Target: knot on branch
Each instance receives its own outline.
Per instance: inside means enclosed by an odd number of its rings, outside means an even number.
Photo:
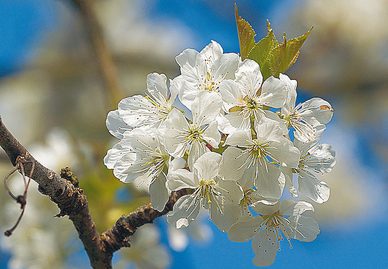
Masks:
[[[74,175],[71,171],[69,167],[66,167],[61,169],[60,174],[61,177],[67,180],[71,183],[77,188],[79,188],[79,181],[77,177],[75,176]]]
[[[61,178],[65,179],[72,184],[67,184],[64,191],[56,193],[56,197],[50,197],[58,206],[60,209],[60,213],[55,216],[60,217],[67,215],[76,215],[83,211],[87,205],[87,200],[85,195],[83,189],[79,188],[79,182],[77,177],[73,175],[69,167],[66,167],[61,170],[60,174]]]

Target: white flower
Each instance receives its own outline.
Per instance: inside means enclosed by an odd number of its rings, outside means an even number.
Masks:
[[[234,75],[240,61],[240,57],[234,53],[223,54],[222,48],[217,42],[214,41],[204,48],[200,53],[192,49],[187,49],[177,56],[176,60],[180,67],[182,74],[173,80],[178,86],[179,90],[179,98],[184,105],[190,109],[192,103],[200,91],[203,90],[218,92],[219,84],[225,79],[234,79]]]
[[[172,91],[169,93],[166,82],[167,82],[166,76],[162,74],[152,73],[147,76],[147,89],[145,92],[146,96],[137,95],[123,99],[118,105],[118,111],[119,115],[128,126],[128,128],[134,128],[149,125],[147,126],[158,128],[162,122],[166,119],[172,108],[172,104],[173,104],[177,95],[177,90],[172,82],[170,89]],[[114,125],[111,126],[107,124],[107,126],[111,133],[116,131],[109,128],[117,127]]]
[[[170,174],[168,178],[168,185],[171,190],[178,190],[184,188],[189,188],[194,189],[193,193],[182,197],[175,203],[172,213],[168,214],[167,219],[169,223],[176,226],[176,228],[187,227],[197,216],[201,207],[208,209],[212,220],[222,231],[227,231],[231,225],[237,221],[241,215],[239,207],[239,203],[243,196],[241,188],[235,180],[223,180],[219,174],[219,164],[221,160],[221,155],[212,152],[208,152],[201,156],[194,165],[194,173],[184,169],[179,169]]]
[[[268,119],[263,121],[255,126],[256,138],[252,138],[251,130],[238,130],[229,135],[225,143],[232,146],[226,149],[223,154],[222,167],[222,174],[226,179],[246,177],[253,181],[260,194],[269,198],[280,198],[285,184],[283,175],[277,165],[284,163],[289,167],[297,167],[299,160],[299,150],[293,146],[292,142],[287,138],[283,136],[283,131],[277,122]]]
[[[150,193],[152,206],[159,211],[163,210],[168,198],[168,191],[165,185],[166,178],[163,172],[168,166],[169,160],[169,156],[160,140],[156,129],[144,128],[137,128],[133,130],[125,132],[122,139],[112,149],[108,150],[107,154],[104,159],[104,163],[109,169],[113,169],[114,175],[124,183],[132,183],[135,179],[142,184],[147,184]]]
[[[288,177],[292,177],[293,172],[298,174],[298,190],[309,198],[318,203],[326,202],[329,198],[330,194],[330,190],[326,183],[318,179],[315,175],[317,173],[327,173],[331,171],[336,162],[334,149],[328,144],[318,144],[315,142],[304,143],[296,139],[295,138],[294,145],[300,150],[301,154],[300,161],[298,167],[294,169],[290,169],[286,172],[284,172]]]
[[[279,73],[280,80],[287,86],[288,97],[284,105],[281,109],[281,113],[289,126],[294,128],[294,137],[303,142],[308,142],[318,140],[321,136],[326,124],[331,120],[333,114],[333,110],[330,104],[326,101],[320,98],[313,98],[299,104],[295,108],[297,94],[296,89],[298,83],[294,80],[290,80],[288,76]]]
[[[262,108],[265,106],[277,108],[281,107],[284,103],[287,94],[285,84],[280,80],[271,76],[262,84],[262,76],[259,65],[254,60],[246,59],[239,67],[236,73],[236,81],[228,80],[223,81],[220,85],[220,93],[226,105],[228,114],[225,117],[229,123],[225,122],[221,124],[223,133],[231,133],[237,129],[247,129],[251,127],[251,118],[255,119],[255,122],[259,122],[262,117],[265,116],[278,121],[279,117],[271,111],[265,110]]]
[[[188,164],[191,169],[194,163],[200,156],[209,151],[209,149],[206,145],[208,144],[217,149],[221,138],[221,136],[217,127],[217,122],[215,119],[221,108],[222,104],[221,97],[216,93],[205,91],[201,91],[192,104],[192,110],[193,122],[189,123],[181,112],[174,108],[165,122],[166,131],[165,132],[165,136],[166,146],[171,155],[175,157],[183,157],[186,152],[188,153]]]
[[[252,244],[254,253],[257,255],[253,261],[256,266],[267,266],[273,263],[278,249],[280,249],[280,242],[284,236],[291,245],[290,238],[297,239],[297,240],[309,242],[315,239],[317,235],[320,231],[317,222],[311,218],[300,215],[307,210],[313,210],[313,206],[306,202],[301,201],[297,202],[289,200],[284,200],[274,205],[265,205],[261,203],[257,203],[252,208],[261,216],[253,217],[247,215],[242,218],[229,229],[228,236],[233,241],[242,242],[254,237]],[[290,218],[285,218],[284,215],[290,215]]]

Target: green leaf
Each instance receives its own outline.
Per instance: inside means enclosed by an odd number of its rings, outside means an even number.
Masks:
[[[242,60],[246,59],[249,53],[255,45],[255,41],[254,38],[256,35],[253,29],[250,24],[239,16],[237,8],[237,6],[235,3],[235,13],[237,26],[239,41],[240,47],[240,51]]]
[[[263,73],[263,69],[268,69],[269,67],[269,61],[268,63],[270,57],[275,57],[271,54],[277,53],[272,51],[279,46],[279,45],[274,34],[273,30],[271,29],[269,21],[267,19],[267,36],[259,41],[259,42],[255,44],[255,45],[250,52],[247,58],[254,60],[258,63]]]
[[[283,73],[287,71],[296,61],[299,55],[299,51],[301,47],[313,28],[312,28],[302,36],[288,40],[286,38],[284,33],[283,39],[285,40],[280,44],[277,41],[273,31],[268,20],[267,21],[267,36],[262,39],[257,43],[253,47],[248,53],[247,58],[254,60],[259,64],[264,80],[270,76],[278,77],[279,73]],[[240,47],[241,45],[241,39],[240,41]]]
[[[266,60],[263,64],[261,68],[261,70],[263,77],[263,81],[272,75],[275,76],[280,67],[282,63],[282,59],[283,59],[286,53],[286,45],[287,43],[285,38],[284,42],[278,45],[270,51]]]
[[[312,30],[313,26],[310,30],[303,35],[286,41],[285,34],[284,37],[284,43],[286,43],[286,46],[285,53],[282,58],[281,62],[276,71],[277,72],[275,72],[271,74],[278,77],[279,73],[283,73],[291,67],[296,61],[299,55],[299,51],[304,42]]]

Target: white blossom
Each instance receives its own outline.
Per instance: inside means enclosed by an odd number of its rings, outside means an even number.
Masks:
[[[144,126],[148,126],[158,128],[161,124],[165,120],[172,109],[172,105],[174,102],[177,95],[177,90],[173,83],[171,83],[170,92],[168,89],[166,76],[162,74],[152,73],[147,76],[147,89],[145,92],[146,96],[137,95],[123,99],[118,105],[118,113],[129,129]],[[109,125],[107,119],[107,126],[111,133],[117,131],[112,128],[118,127],[115,124]],[[107,116],[116,116],[115,114]],[[114,119],[108,121],[114,122]]]
[[[220,83],[226,79],[234,79],[235,72],[240,61],[240,57],[234,53],[229,53],[223,54],[223,49],[217,42],[213,41],[200,52],[198,52],[192,49],[187,49],[177,56],[176,60],[180,67],[181,71],[181,75],[174,79],[174,81],[179,89],[179,98],[184,105],[190,109],[192,109],[191,105],[194,100],[200,91],[204,90],[218,92]]]
[[[272,76],[267,79],[262,83],[263,78],[258,64],[254,60],[246,59],[239,67],[237,71],[235,80],[225,80],[220,85],[220,93],[225,103],[228,110],[225,116],[226,120],[221,121],[221,131],[227,133],[231,133],[237,129],[249,129],[251,126],[251,119],[253,118],[255,122],[259,122],[263,116],[279,121],[279,117],[271,111],[264,110],[264,106],[278,108],[284,104],[287,92],[285,85],[282,81]]]
[[[315,141],[307,143],[303,143],[295,138],[294,145],[301,151],[301,155],[298,167],[293,169],[288,169],[288,171],[284,172],[288,177],[292,177],[293,172],[298,175],[298,190],[315,202],[320,203],[326,202],[329,198],[330,194],[330,190],[328,186],[324,181],[320,181],[316,176],[316,174],[321,174],[330,172],[336,163],[334,149],[328,144],[319,144]]]
[[[292,142],[287,138],[283,136],[283,131],[277,122],[270,120],[263,120],[255,126],[256,138],[253,138],[250,130],[239,130],[229,135],[225,143],[230,146],[224,152],[221,166],[222,170],[222,174],[226,179],[233,178],[239,179],[244,176],[253,181],[260,194],[269,198],[280,198],[285,184],[284,176],[277,165],[284,163],[289,167],[297,167],[299,160],[299,150],[293,146]]]
[[[166,179],[163,171],[168,167],[170,157],[166,151],[165,147],[160,138],[156,129],[150,129],[151,128],[137,128],[131,131],[124,132],[122,139],[111,149],[107,153],[104,159],[104,162],[108,169],[113,169],[114,175],[124,183],[130,183],[137,179],[140,184],[145,184],[149,186],[149,190],[151,197],[151,202],[154,208],[160,211],[163,209],[168,199],[168,190],[165,185]]]
[[[287,87],[288,96],[284,105],[281,109],[281,113],[289,126],[294,128],[294,137],[303,142],[307,142],[314,141],[320,138],[325,128],[325,124],[331,120],[333,114],[333,110],[330,104],[326,101],[320,98],[313,98],[306,101],[295,106],[297,93],[296,91],[297,83],[295,80],[290,80],[288,76],[281,74],[279,74],[280,79]]]
[[[171,155],[175,157],[183,157],[187,150],[188,158],[188,164],[191,169],[195,161],[203,154],[210,151],[207,145],[208,143],[211,147],[218,148],[221,137],[217,127],[217,122],[215,119],[221,109],[222,101],[219,95],[215,93],[206,91],[201,91],[192,104],[192,112],[193,120],[191,124],[178,109],[173,109],[170,114],[165,123],[165,136],[166,146]]]
[[[284,236],[291,246],[290,238],[308,242],[315,239],[320,230],[316,221],[309,217],[300,216],[307,210],[313,210],[313,206],[306,202],[301,201],[297,202],[290,200],[284,200],[274,205],[266,205],[261,203],[257,203],[252,207],[260,216],[253,217],[247,215],[242,218],[229,229],[228,236],[233,241],[241,242],[249,240],[253,237],[252,245],[254,253],[257,255],[253,261],[256,266],[267,266],[273,263],[278,249],[280,250],[280,241],[282,241]],[[284,215],[289,215],[289,218],[285,218]]]
[[[239,207],[239,203],[243,196],[241,188],[235,180],[223,180],[219,174],[221,155],[213,152],[209,152],[201,156],[194,164],[194,173],[184,169],[179,169],[170,174],[168,178],[168,185],[171,190],[178,190],[184,188],[193,189],[193,193],[181,197],[174,205],[173,212],[167,215],[167,219],[169,223],[176,226],[176,228],[187,227],[197,216],[201,207],[209,210],[211,220],[223,231],[227,231],[231,225],[237,221],[241,215]]]

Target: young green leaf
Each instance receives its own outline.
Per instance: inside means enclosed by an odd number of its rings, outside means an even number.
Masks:
[[[240,47],[240,51],[242,60],[246,59],[250,51],[251,51],[255,44],[255,42],[254,38],[256,34],[250,24],[239,16],[237,8],[237,5],[235,5],[235,13],[237,26],[239,41]]]
[[[291,67],[296,61],[299,55],[299,51],[304,42],[312,30],[313,26],[310,30],[303,35],[286,41],[285,35],[284,38],[284,43],[286,43],[286,48],[284,56],[282,58],[281,63],[275,73],[271,74],[278,77],[279,73],[283,73]]]
[[[255,45],[250,52],[247,58],[254,60],[258,63],[261,68],[262,73],[263,71],[263,67],[266,67],[268,69],[269,64],[268,61],[272,54],[271,53],[275,48],[279,46],[279,45],[274,34],[272,29],[271,29],[269,21],[267,19],[267,36],[259,41],[259,42],[255,44]]]

